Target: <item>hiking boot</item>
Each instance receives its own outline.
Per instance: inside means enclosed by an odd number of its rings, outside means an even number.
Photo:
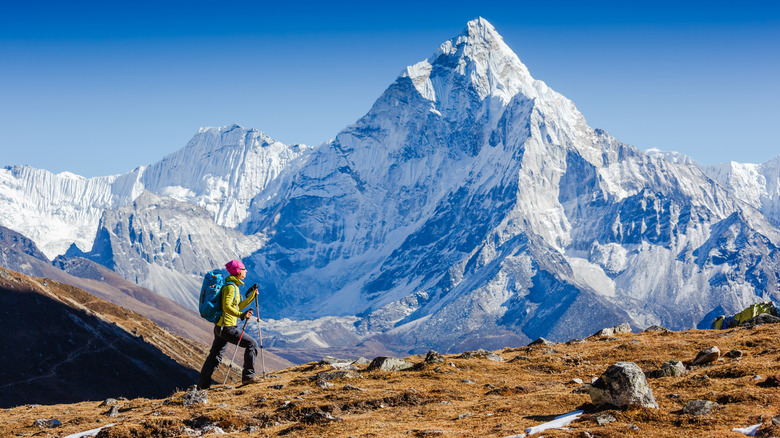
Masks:
[[[255,377],[247,378],[243,378],[242,380],[242,384],[245,385],[253,384],[262,382],[264,380],[259,376],[253,376]]]

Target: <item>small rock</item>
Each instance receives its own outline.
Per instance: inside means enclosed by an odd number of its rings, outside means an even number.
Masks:
[[[678,399],[680,398],[680,394],[674,393],[670,394],[666,397],[673,399]]]
[[[544,338],[543,337],[539,337],[539,338],[535,340],[528,344],[528,346],[535,346],[539,345],[550,346],[554,345],[555,343]]]
[[[276,385],[271,385],[267,388],[272,389],[280,390],[284,388],[286,386],[283,384],[274,384]]]
[[[478,350],[466,352],[461,355],[462,358],[467,359],[476,357],[477,358],[487,359],[493,361],[499,362],[503,362],[503,358],[495,353],[489,352],[483,349]]]
[[[353,365],[366,365],[370,364],[370,360],[362,356],[353,362]]]
[[[572,345],[584,343],[585,341],[581,339],[575,339],[577,338],[573,339],[572,339],[566,342],[566,345]]]
[[[572,393],[579,394],[585,394],[590,392],[591,385],[589,384],[584,384],[572,390]]]
[[[199,429],[201,435],[214,434],[225,434],[224,430],[221,428],[215,425],[211,424],[208,424]]]
[[[371,363],[368,367],[367,371],[377,370],[386,371],[402,371],[411,368],[415,365],[408,361],[393,357],[376,357]]]
[[[754,381],[763,380],[763,377],[760,375],[756,375],[752,378]]]
[[[329,356],[325,356],[319,363],[321,365],[347,364],[352,364],[353,362],[352,360],[346,359],[342,359]]]
[[[338,370],[340,371],[324,372],[318,373],[316,376],[317,379],[327,381],[333,380],[344,379],[360,378],[363,377],[353,371],[347,370]]]
[[[367,390],[348,384],[343,387],[343,390],[352,391],[365,391]]]
[[[179,400],[183,405],[188,407],[194,404],[208,404],[208,397],[207,390],[203,390],[196,390],[185,393]]]
[[[711,363],[716,361],[720,356],[720,350],[716,345],[707,349],[705,349],[699,352],[696,357],[691,364],[693,366],[701,365]]]
[[[329,413],[319,411],[309,414],[305,415],[301,420],[301,422],[309,424],[325,423],[334,422],[340,422],[344,420],[339,417],[335,417]]]
[[[62,424],[59,420],[55,419],[38,419],[34,421],[33,426],[41,428],[55,428],[61,426]]]
[[[444,356],[433,350],[429,350],[424,360],[425,364],[443,363],[445,360]]]
[[[331,387],[335,386],[334,385],[333,383],[328,382],[324,380],[318,380],[316,384],[319,387],[323,389]]]
[[[598,424],[603,426],[604,425],[617,421],[617,420],[612,414],[608,413],[602,413],[596,417],[596,420]]]
[[[578,378],[575,378],[571,380],[570,383],[581,385],[583,384],[583,380]]]
[[[530,361],[532,360],[530,357],[521,355],[517,355],[519,356],[516,356],[508,362],[526,361]]]
[[[610,328],[605,328],[601,330],[594,334],[594,336],[603,337],[611,337],[618,334],[628,333],[632,332],[630,325],[628,323],[624,323]]]
[[[764,381],[758,384],[759,386],[764,387],[780,387],[780,376],[776,375],[771,375],[773,376],[770,376]]]
[[[660,369],[649,372],[645,375],[650,378],[675,377],[685,374],[686,370],[684,365],[679,361],[668,361],[662,365]]]
[[[649,327],[644,330],[646,332],[668,332],[669,330],[664,327],[656,325],[652,325],[654,326]]]
[[[637,426],[632,424],[630,424],[626,427],[635,431],[639,431],[641,429]]]
[[[658,408],[657,403],[647,382],[644,374],[634,362],[618,362],[608,368],[598,380],[592,384],[589,392],[592,401],[596,406],[609,405],[621,408],[631,406]]]
[[[470,417],[474,416],[474,414],[470,412],[466,412],[468,413],[465,413],[458,415],[458,420],[459,420]]]
[[[743,351],[739,350],[731,350],[723,355],[728,358],[738,358],[743,357],[744,353]]]
[[[780,426],[780,416],[776,416],[772,418],[772,424],[778,426]]]
[[[106,406],[116,405],[118,402],[116,399],[112,398],[108,398],[102,402],[99,406],[101,407]]]
[[[683,413],[693,415],[707,415],[711,413],[714,408],[719,406],[718,403],[713,402],[706,400],[694,400],[686,403],[683,409]]]
[[[119,414],[119,410],[117,405],[113,405],[104,415],[106,415],[110,417],[117,417]]]
[[[475,384],[476,382],[470,379],[462,379],[461,382],[467,384]]]

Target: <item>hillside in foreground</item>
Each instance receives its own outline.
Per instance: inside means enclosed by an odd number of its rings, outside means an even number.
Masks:
[[[19,406],[5,411],[0,419],[0,428],[9,436],[62,436],[113,424],[99,432],[99,437],[201,436],[222,430],[232,437],[282,436],[367,437],[426,436],[458,437],[475,436],[504,437],[522,434],[525,430],[577,409],[585,413],[565,429],[548,430],[541,434],[547,437],[615,437],[746,436],[731,430],[762,423],[757,436],[780,436],[780,427],[773,425],[773,418],[780,413],[780,396],[776,387],[780,373],[780,350],[777,346],[780,324],[727,330],[652,331],[603,337],[594,335],[580,342],[508,348],[494,352],[502,362],[483,356],[445,355],[442,363],[427,363],[424,356],[407,357],[416,367],[402,371],[366,371],[367,365],[356,365],[357,371],[338,370],[324,362],[314,362],[282,370],[266,377],[262,383],[238,388],[217,386],[208,391],[205,404],[193,398],[198,392],[177,392],[160,399],[120,399],[114,407],[97,401],[51,406]],[[659,407],[618,409],[594,406],[585,386],[618,361],[633,361],[647,374],[671,359],[689,365],[685,375],[647,379]],[[716,345],[724,354],[720,359],[707,365],[689,366],[700,351]],[[703,400],[717,403],[709,414],[693,415],[684,409],[688,401]],[[61,422],[57,428],[41,428],[33,423],[41,419]]]
[[[0,267],[0,326],[4,329],[0,341],[0,408],[26,404],[49,404],[103,399],[109,397],[164,397],[178,388],[185,388],[197,381],[199,370],[208,352],[207,346],[169,331],[140,314],[117,305],[70,285],[46,278],[32,277]],[[270,353],[265,355],[267,369],[279,369],[292,364]],[[224,367],[214,377],[221,380],[225,376]],[[174,323],[187,320],[171,318]]]

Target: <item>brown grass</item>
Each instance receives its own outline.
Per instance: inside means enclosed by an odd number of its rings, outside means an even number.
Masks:
[[[219,426],[232,437],[404,437],[427,436],[458,437],[502,437],[523,433],[525,429],[579,408],[586,412],[566,430],[544,431],[545,437],[689,437],[741,437],[731,429],[763,422],[761,436],[779,436],[770,419],[780,413],[780,395],[777,388],[760,386],[767,377],[780,374],[780,351],[774,347],[780,334],[780,325],[735,330],[626,334],[609,341],[591,337],[581,344],[508,348],[495,352],[505,359],[501,363],[478,358],[464,359],[451,354],[443,364],[423,364],[423,355],[406,358],[420,365],[413,370],[398,372],[360,371],[361,378],[334,381],[334,386],[322,390],[316,385],[315,374],[329,369],[314,363],[289,368],[266,378],[263,383],[239,388],[215,387],[209,391],[209,404],[186,407],[173,402],[184,393],[176,393],[166,400],[139,399],[120,402],[118,418],[107,417],[108,408],[96,401],[52,406],[21,406],[5,411],[0,418],[1,436],[62,436],[112,423],[118,424],[101,432],[101,437],[130,438],[185,436],[186,428],[197,430],[207,424]],[[744,352],[744,357],[693,368],[681,377],[648,379],[660,409],[639,408],[600,410],[591,404],[589,395],[572,392],[580,385],[571,381],[577,377],[588,383],[617,361],[633,361],[646,371],[655,370],[668,360],[691,361],[699,351],[715,345],[723,352],[738,348]],[[721,405],[708,416],[695,416],[681,413],[686,402],[698,399],[713,400]],[[38,418],[56,418],[64,424],[57,429],[42,429],[32,426]],[[617,420],[602,427],[595,418],[606,411]],[[325,412],[342,421],[319,422],[313,413]],[[520,355],[532,359],[510,361]],[[363,390],[344,389],[347,384]]]

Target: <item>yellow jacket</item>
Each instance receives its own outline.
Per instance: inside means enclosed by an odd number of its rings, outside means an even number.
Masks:
[[[234,276],[228,276],[225,285],[221,290],[221,300],[223,312],[222,317],[218,320],[217,325],[227,327],[236,326],[238,320],[243,314],[239,311],[249,305],[254,299],[256,295],[256,291],[252,290],[244,300],[239,302],[240,296],[238,286],[245,284]]]

